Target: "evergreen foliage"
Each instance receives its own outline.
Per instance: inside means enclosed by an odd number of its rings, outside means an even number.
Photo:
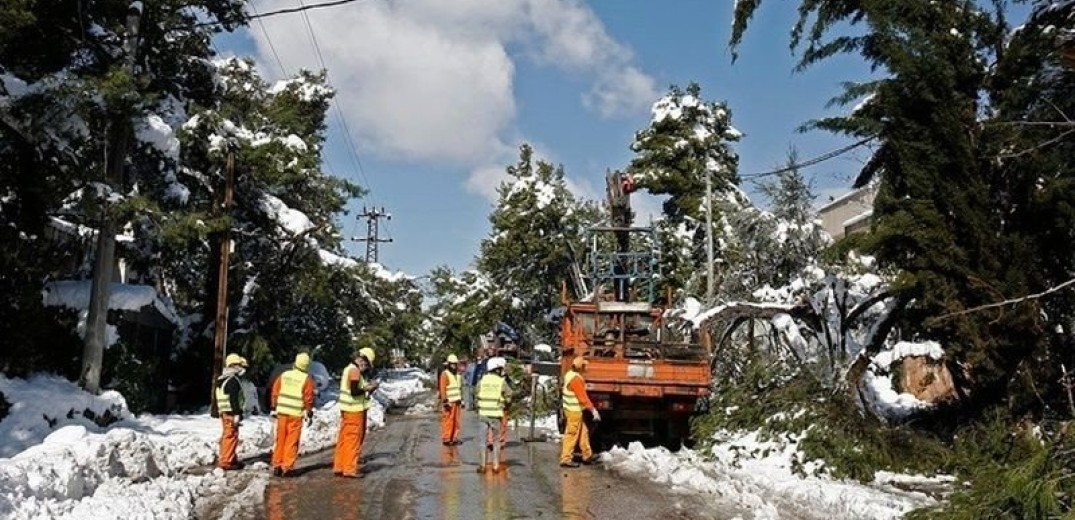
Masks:
[[[133,75],[124,71],[127,1],[108,0],[84,5],[80,11],[60,4],[16,1],[0,7],[0,208],[0,240],[12,245],[0,253],[0,290],[11,296],[0,303],[0,329],[8,345],[0,355],[0,368],[11,375],[46,370],[77,377],[79,339],[73,333],[78,317],[72,311],[43,308],[41,288],[49,280],[86,279],[92,268],[92,236],[105,212],[123,229],[116,253],[129,267],[129,283],[150,285],[174,302],[182,318],[172,359],[143,359],[142,352],[120,342],[106,353],[106,384],[142,395],[143,385],[178,388],[181,406],[201,406],[208,396],[219,251],[224,229],[231,229],[232,251],[229,273],[229,349],[251,357],[255,377],[306,348],[333,371],[345,365],[356,346],[373,346],[386,363],[393,348],[415,359],[424,348],[421,292],[413,278],[389,274],[380,266],[360,264],[343,254],[338,218],[347,202],[363,194],[356,184],[321,172],[326,113],[333,94],[322,73],[303,72],[273,85],[262,79],[248,59],[216,59],[209,41],[216,31],[233,29],[245,21],[241,1],[153,2],[145,6]],[[115,129],[126,126],[131,134],[123,178],[104,183],[104,150],[114,142]],[[227,155],[235,156],[235,208],[221,211]],[[170,382],[148,380],[142,372],[168,362]]]
[[[511,305],[502,318],[518,330],[542,330],[545,315],[560,303],[561,285],[571,280],[571,270],[577,254],[584,251],[583,237],[585,229],[598,221],[599,210],[596,205],[578,200],[568,189],[563,168],[535,158],[532,147],[524,143],[520,148],[519,162],[507,168],[508,179],[498,188],[499,200],[489,218],[491,225],[490,236],[482,241],[477,265],[495,289],[504,293]],[[494,323],[486,323],[487,331]]]
[[[639,187],[657,195],[668,195],[663,205],[663,218],[658,224],[658,236],[661,241],[662,269],[665,275],[662,285],[678,292],[698,285],[698,273],[705,274],[705,190],[706,176],[711,177],[714,199],[725,199],[738,183],[738,157],[730,146],[742,136],[731,124],[731,114],[724,102],[703,101],[699,84],[691,83],[685,91],[673,85],[667,94],[653,104],[650,126],[637,131],[631,148],[635,155],[629,168]],[[720,208],[714,203],[715,233],[722,229],[716,224],[721,218]]]
[[[1029,18],[1015,30],[1009,24],[1010,6],[1002,2],[918,2],[821,0],[800,2],[800,19],[791,32],[791,48],[800,52],[799,70],[839,54],[858,54],[881,78],[847,85],[832,103],[841,105],[865,97],[848,115],[813,121],[806,126],[874,140],[877,146],[855,184],[878,183],[871,232],[842,244],[833,254],[859,247],[876,255],[883,267],[898,273],[892,291],[899,330],[904,337],[936,339],[943,345],[962,399],[935,417],[920,417],[907,431],[917,439],[939,439],[941,449],[907,456],[972,481],[971,487],[937,510],[917,512],[913,518],[1067,518],[1073,514],[1070,425],[1075,415],[1063,369],[1075,364],[1072,329],[1075,295],[1070,290],[1052,291],[1071,280],[1074,269],[1072,193],[1074,139],[1070,130],[1075,72],[1063,54],[1075,16],[1075,3],[1036,1]],[[873,443],[880,429],[869,424],[844,430],[865,456],[852,473],[866,478],[875,470],[890,467],[893,438]],[[831,462],[844,460],[838,435],[825,435],[800,445]],[[737,2],[731,44],[738,45],[761,1]],[[884,344],[866,345],[870,355]],[[1014,303],[986,307],[1009,299]],[[832,417],[825,425],[841,424]],[[1021,299],[1041,292],[1046,296]]]
[[[953,359],[970,367],[970,378],[959,382],[976,399],[986,403],[1008,400],[1016,410],[1042,414],[1059,403],[1057,366],[1074,364],[1070,335],[1073,295],[1067,294],[990,311],[955,314],[988,303],[1043,291],[1069,279],[1075,268],[1069,235],[1075,224],[1070,211],[1073,139],[1054,125],[1035,125],[1034,121],[1055,121],[1072,113],[1072,70],[1064,67],[1050,25],[1070,15],[1071,6],[1042,2],[1026,25],[1014,32],[1008,25],[1005,5],[999,3],[989,12],[974,2],[850,2],[834,0],[803,3],[791,37],[793,48],[801,48],[800,69],[841,53],[857,53],[885,77],[867,84],[849,84],[839,103],[870,93],[870,97],[851,115],[812,122],[812,126],[861,137],[876,136],[878,147],[858,178],[859,185],[877,178],[879,189],[873,216],[873,230],[865,245],[883,264],[900,270],[895,291],[913,301],[901,314],[907,331],[939,340]],[[732,43],[738,43],[759,1],[738,3]],[[864,31],[848,31],[847,26],[863,26]]]

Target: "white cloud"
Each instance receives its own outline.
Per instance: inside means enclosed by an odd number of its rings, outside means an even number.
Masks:
[[[610,37],[594,12],[578,0],[453,0],[410,0],[397,2],[374,2],[307,11],[340,106],[362,148],[381,157],[423,163],[442,163],[471,170],[467,188],[493,198],[498,178],[491,165],[501,170],[516,157],[510,145],[517,110],[514,91],[515,63],[523,55],[559,71],[589,80],[592,88],[581,97],[584,107],[606,117],[643,110],[658,96],[654,80],[635,65],[630,49]],[[301,15],[293,14],[262,19],[278,54],[292,75],[297,68],[321,69]],[[264,64],[275,62],[264,33],[257,26],[251,31]],[[260,12],[296,6],[293,0],[262,0],[257,6]]]

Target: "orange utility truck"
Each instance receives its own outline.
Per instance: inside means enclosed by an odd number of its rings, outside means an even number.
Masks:
[[[576,282],[576,302],[568,298],[566,285],[562,295],[566,309],[560,322],[561,378],[568,370],[574,357],[582,354],[589,362],[584,376],[588,394],[603,418],[592,432],[595,447],[603,448],[617,442],[638,439],[675,448],[690,441],[689,417],[707,408],[711,380],[710,363],[712,352],[708,336],[694,331],[670,329],[664,317],[665,306],[658,304],[655,286],[659,266],[656,250],[656,236],[651,228],[633,227],[629,199],[633,186],[629,177],[615,171],[606,176],[607,189],[612,225],[589,229],[588,251]]]

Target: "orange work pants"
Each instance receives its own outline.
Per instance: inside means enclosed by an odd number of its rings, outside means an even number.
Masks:
[[[302,417],[279,414],[277,418],[277,423],[274,448],[272,456],[272,467],[279,468],[286,472],[294,468],[298,454],[302,427]]]
[[[460,432],[461,412],[461,402],[451,402],[446,409],[442,408],[441,415],[441,436],[442,442],[453,442],[457,440]]]
[[[561,463],[571,463],[576,445],[578,445],[582,454],[583,460],[590,460],[594,456],[590,445],[589,432],[588,428],[583,418],[583,412],[565,411],[566,423],[564,435],[562,441],[562,446],[560,460]]]
[[[222,433],[219,444],[218,467],[227,469],[236,466],[238,462],[237,449],[239,441],[238,428],[234,420],[236,414],[230,413],[221,413],[222,429]]]
[[[366,428],[367,414],[365,410],[358,412],[341,412],[341,424],[335,449],[333,469],[334,473],[350,476],[357,476],[359,471],[359,461]]]

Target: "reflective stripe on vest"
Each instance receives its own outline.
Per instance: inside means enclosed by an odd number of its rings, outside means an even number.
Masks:
[[[581,377],[578,373],[573,370],[569,370],[565,375],[564,382],[562,389],[562,406],[565,411],[578,412],[582,413],[582,407],[578,398],[574,392],[569,388],[569,384],[576,378]]]
[[[355,396],[351,394],[351,382],[350,375],[352,370],[358,371],[360,369],[353,364],[349,364],[345,369],[341,379],[339,401],[339,408],[341,412],[359,412],[367,410],[370,407],[368,398],[363,391],[361,395]],[[365,387],[366,381],[360,372],[358,382],[359,388]]]
[[[292,369],[283,373],[280,377],[281,382],[275,411],[280,415],[294,416],[298,417],[303,415],[304,408],[303,397],[303,389],[308,375],[305,373],[296,369]]]
[[[503,417],[503,391],[504,379],[498,375],[490,373],[483,376],[479,382],[477,398],[478,400],[478,411],[480,416],[491,418],[499,418]]]
[[[446,398],[448,402],[458,402],[462,400],[461,389],[461,380],[459,374],[454,374],[450,371],[446,370],[444,372],[448,379],[448,384],[446,388]]]
[[[219,413],[233,413],[229,396],[224,391],[224,386],[230,381],[237,378],[232,376],[222,380],[215,390],[215,396],[217,403],[217,408]],[[239,403],[241,408],[245,407],[245,397],[240,384]]]

